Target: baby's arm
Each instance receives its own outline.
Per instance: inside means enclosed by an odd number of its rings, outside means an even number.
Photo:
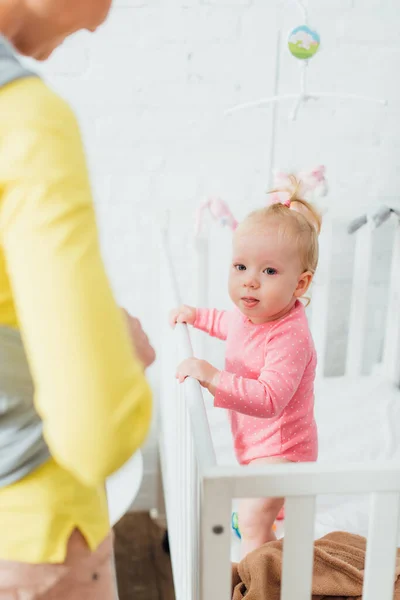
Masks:
[[[226,340],[228,334],[229,320],[229,311],[219,311],[215,309],[198,309],[183,304],[181,307],[172,310],[170,314],[170,324],[174,327],[176,323],[186,323],[194,326],[194,327],[207,333],[211,336],[216,337],[222,340]]]
[[[265,362],[258,379],[249,379],[224,371],[220,371],[215,391],[214,406],[237,411],[243,414],[260,418],[271,418],[280,414],[288,404],[297,390],[304,374],[305,369],[311,358],[310,345],[306,335],[302,335],[298,330],[294,336],[292,331],[279,331],[268,341]]]
[[[207,333],[211,336],[222,340],[226,340],[228,335],[230,316],[230,311],[219,311],[216,309],[196,309],[196,318],[194,323],[194,327]]]

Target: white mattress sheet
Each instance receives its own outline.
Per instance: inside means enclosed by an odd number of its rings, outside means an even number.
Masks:
[[[376,375],[350,380],[344,377],[323,379],[316,387],[315,411],[319,435],[319,462],[329,464],[356,462],[367,462],[381,460],[400,460],[400,390],[393,387]],[[368,495],[348,496],[318,496],[315,535],[316,539],[334,530],[341,530],[367,536],[370,499]],[[205,401],[218,463],[222,465],[235,464],[232,440],[225,410],[212,408],[212,397],[206,396]],[[283,534],[283,526],[279,524],[278,537]],[[233,560],[237,560],[236,551],[233,550]]]

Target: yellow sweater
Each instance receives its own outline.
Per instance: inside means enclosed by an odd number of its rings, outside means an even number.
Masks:
[[[135,357],[122,314],[113,297],[102,262],[86,163],[76,119],[68,106],[38,78],[25,78],[7,85],[0,92],[0,324],[20,329],[35,387],[35,406],[43,421],[45,438],[53,458],[21,481],[0,490],[0,559],[38,563],[63,561],[69,535],[76,526],[81,530],[92,549],[96,548],[110,530],[104,485],[105,479],[122,465],[144,441],[151,420],[151,394],[140,363]]]

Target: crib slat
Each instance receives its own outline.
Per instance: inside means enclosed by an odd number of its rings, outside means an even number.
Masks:
[[[204,235],[196,238],[194,246],[195,254],[195,262],[194,277],[195,279],[193,287],[195,291],[194,305],[198,307],[208,307],[208,299],[209,295],[208,290],[209,270],[208,266],[209,254],[209,241],[208,236]],[[203,332],[196,330],[193,333],[195,348],[195,355],[200,358],[205,358],[205,353],[206,337]]]
[[[367,311],[368,293],[368,287],[370,271],[370,265],[372,242],[372,233],[374,229],[368,224],[357,231],[353,276],[350,317],[348,337],[346,367],[346,376],[355,377],[361,375]]]
[[[285,506],[285,533],[283,551],[283,567],[281,600],[311,600],[315,518],[314,520],[316,502],[314,496],[297,497],[293,496],[286,499]]]
[[[385,374],[394,385],[400,385],[400,279],[399,275],[400,271],[400,223],[396,228],[393,247],[391,271],[388,299],[388,307],[383,359]]]
[[[311,322],[310,324],[318,358],[317,369],[317,377],[320,378],[324,377],[326,353],[328,316],[329,304],[330,280],[332,257],[332,222],[329,218],[324,221],[320,237],[319,260],[318,269],[312,287]]]
[[[198,499],[197,492],[197,466],[194,453],[193,440],[190,419],[186,405],[186,389],[181,386],[181,399],[185,405],[183,405],[185,420],[183,456],[182,459],[184,471],[183,478],[181,483],[183,499],[183,511],[180,516],[183,523],[184,531],[184,545],[182,549],[183,560],[185,565],[185,575],[186,593],[183,597],[189,600],[196,600],[198,572],[194,565],[199,558],[196,546],[198,538],[198,520],[196,512]]]
[[[180,468],[180,479],[178,482],[181,492],[179,494],[181,502],[180,509],[178,516],[182,528],[181,533],[181,544],[179,549],[182,568],[181,592],[180,597],[183,600],[187,598],[193,600],[190,592],[191,584],[190,545],[191,526],[190,519],[191,508],[190,501],[190,473],[189,469],[190,461],[190,427],[185,400],[185,390],[183,386],[179,386],[179,398],[181,413],[181,428],[177,430],[180,432],[181,440],[181,446],[183,451],[179,458]]]
[[[184,511],[184,499],[182,493],[182,484],[184,476],[183,465],[184,458],[180,448],[184,445],[184,419],[185,417],[183,391],[182,387],[177,382],[175,396],[177,414],[176,418],[177,428],[180,438],[178,444],[175,438],[174,445],[174,463],[173,467],[175,478],[175,484],[176,488],[175,493],[176,498],[175,503],[175,529],[177,533],[177,542],[175,548],[177,571],[177,577],[174,582],[175,584],[177,600],[184,600],[186,592],[185,569],[184,538],[185,534]]]
[[[373,494],[371,500],[371,510],[365,571],[363,600],[393,600],[395,563],[399,518],[399,505],[400,497],[398,493],[386,492],[388,493]]]
[[[179,406],[175,400],[177,392],[177,384],[171,374],[175,366],[174,361],[174,341],[172,330],[165,325],[162,350],[163,359],[161,363],[163,383],[163,392],[159,406],[160,414],[160,424],[161,428],[160,443],[161,458],[164,468],[163,476],[169,535],[174,582],[179,581],[179,562],[177,554],[174,549],[179,546],[179,533],[175,507],[177,503],[176,470],[176,459],[177,445],[168,440],[174,440],[174,430],[177,426]]]
[[[196,279],[194,287],[196,291],[196,301],[198,306],[203,307],[208,306],[208,265],[209,243],[208,236],[197,237],[195,241],[195,271],[194,275]]]

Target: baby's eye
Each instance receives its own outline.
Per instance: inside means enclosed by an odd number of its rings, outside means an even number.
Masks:
[[[234,267],[237,271],[242,271],[246,270],[246,269],[245,265],[241,264],[235,264]]]
[[[267,267],[264,271],[265,274],[269,275],[273,275],[277,274],[277,270],[273,268]]]

